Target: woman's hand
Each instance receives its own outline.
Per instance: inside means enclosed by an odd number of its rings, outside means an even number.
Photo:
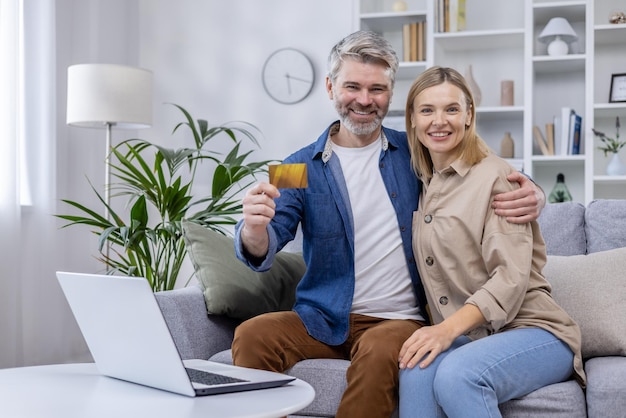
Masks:
[[[456,338],[464,334],[480,325],[485,323],[485,319],[482,313],[478,307],[472,304],[466,304],[441,323],[436,325],[423,327],[414,332],[405,342],[401,348],[399,355],[399,369],[415,367],[419,363],[419,368],[424,368],[431,364],[439,354],[448,349]]]
[[[415,367],[419,363],[419,368],[424,368],[431,364],[438,355],[449,348],[455,338],[447,327],[445,322],[437,325],[423,327],[414,332],[405,342],[400,350],[399,361],[399,365],[400,369]]]

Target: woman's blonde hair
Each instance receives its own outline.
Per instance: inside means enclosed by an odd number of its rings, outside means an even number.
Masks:
[[[424,90],[447,82],[457,87],[462,91],[465,98],[465,104],[470,111],[471,115],[470,123],[466,127],[463,139],[459,145],[459,158],[469,164],[476,164],[489,154],[489,148],[476,132],[476,117],[474,100],[471,90],[464,77],[457,71],[451,68],[435,66],[428,69],[418,76],[409,90],[406,107],[406,128],[409,146],[411,153],[411,162],[414,170],[423,181],[429,181],[433,174],[433,165],[429,151],[419,140],[411,120],[415,98]]]

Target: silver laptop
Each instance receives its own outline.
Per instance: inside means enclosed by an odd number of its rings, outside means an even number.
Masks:
[[[200,396],[283,386],[296,378],[287,375],[197,359],[182,361],[152,290],[145,278],[63,272],[57,272],[57,277],[100,373],[107,376],[188,396]]]

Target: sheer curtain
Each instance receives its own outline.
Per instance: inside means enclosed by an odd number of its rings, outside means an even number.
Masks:
[[[58,239],[58,224],[54,217],[56,200],[56,110],[55,33],[55,2],[47,0],[0,0],[0,162],[0,275],[0,367],[53,363],[62,361],[68,348],[66,329],[72,320],[55,278],[55,267],[64,245]]]
[[[0,241],[0,368],[22,363],[20,299],[20,286],[18,277],[19,267],[15,261],[19,259],[20,223],[19,150],[19,139],[22,135],[20,88],[21,82],[20,71],[22,64],[19,55],[21,41],[20,32],[21,15],[19,2],[10,0],[0,0],[0,74],[0,136],[0,230],[2,234]]]

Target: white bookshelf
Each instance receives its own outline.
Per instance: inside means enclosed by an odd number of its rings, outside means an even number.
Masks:
[[[626,24],[609,24],[609,14],[617,9],[626,12],[624,0],[466,0],[466,30],[459,32],[435,33],[435,0],[407,0],[408,11],[392,12],[392,0],[354,0],[354,28],[374,30],[389,39],[396,51],[402,52],[402,24],[421,20],[426,22],[426,60],[419,62],[401,62],[391,110],[404,110],[406,93],[414,78],[431,65],[450,66],[465,74],[469,64],[482,93],[482,102],[477,108],[478,132],[494,150],[499,150],[499,144],[506,131],[510,132],[515,142],[515,155],[511,162],[525,170],[548,194],[554,185],[557,173],[563,173],[575,201],[585,204],[596,198],[626,198],[626,176],[605,176],[607,159],[597,148],[599,143],[591,131],[592,126],[612,136],[615,131],[615,117],[621,116],[623,129],[622,138],[626,138],[626,103],[608,103],[611,75],[626,72]],[[551,123],[562,107],[570,107],[583,117],[581,155],[544,156],[536,145],[532,129],[537,124],[545,135],[545,123]],[[557,16],[565,17],[580,38],[570,46],[570,54],[560,57],[547,56],[546,46],[536,39],[550,18]],[[500,106],[500,81],[514,80],[514,106]],[[626,163],[626,149],[619,154]]]

